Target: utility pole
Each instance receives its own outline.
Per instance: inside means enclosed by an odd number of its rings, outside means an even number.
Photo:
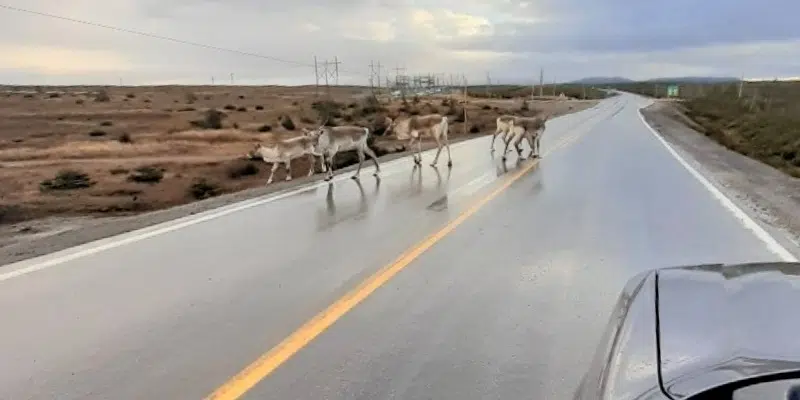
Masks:
[[[234,85],[234,73],[230,73],[230,77],[231,85]]]
[[[738,97],[740,100],[743,94],[744,81],[743,74],[742,77],[741,76],[738,92]]]
[[[535,83],[532,82],[531,87],[531,99],[532,101],[535,96]]]
[[[215,77],[213,76],[211,76],[211,84],[212,86],[215,85]]]
[[[485,94],[487,98],[490,97],[491,97],[489,88],[491,85],[491,81],[490,72],[487,71],[486,75],[487,83],[486,87],[485,88]]]
[[[464,102],[463,107],[464,115],[463,134],[466,135],[468,131],[467,128],[467,106],[468,98],[467,85],[467,81],[466,77],[462,74],[463,85],[464,89]]]
[[[540,68],[539,90],[539,95],[540,97],[543,96],[543,87],[544,77],[543,68]]]
[[[380,94],[381,88],[381,69],[382,67],[379,61],[377,64],[376,78],[378,87],[378,91]]]
[[[314,56],[314,62],[315,82],[315,97],[319,97],[319,83],[320,77],[318,65],[317,58],[318,57]]]
[[[369,66],[370,70],[369,81],[369,83],[371,91],[374,96],[374,89],[375,83],[374,85],[375,76],[374,67],[374,63],[371,59]]]

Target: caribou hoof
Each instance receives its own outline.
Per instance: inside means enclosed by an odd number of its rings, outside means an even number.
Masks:
[[[377,178],[379,178],[379,176],[380,176],[378,172],[374,172],[376,173],[373,173],[373,176]]]
[[[504,155],[502,158],[502,160],[504,163],[507,159],[508,158]]]
[[[448,161],[447,166],[451,168],[453,165],[452,161]]]
[[[359,180],[359,176],[358,175],[354,175],[350,177],[352,178],[351,179],[355,180]]]

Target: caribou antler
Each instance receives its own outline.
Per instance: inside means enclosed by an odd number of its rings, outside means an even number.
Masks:
[[[330,114],[329,113],[326,117],[326,118],[323,123],[322,123],[318,129],[321,128],[326,125],[330,118]]]

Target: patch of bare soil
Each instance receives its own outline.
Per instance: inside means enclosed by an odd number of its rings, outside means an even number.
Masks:
[[[737,203],[766,224],[774,228],[790,250],[797,250],[800,242],[800,179],[792,177],[766,164],[733,151],[694,129],[696,125],[676,105],[669,102],[658,101],[642,111],[646,119],[659,133],[679,150],[697,161],[715,182],[726,189],[726,193],[732,196]]]
[[[319,174],[306,178],[310,165],[305,157],[292,162],[292,182],[282,182],[285,172],[280,167],[275,177],[277,184],[263,187],[271,165],[244,159],[246,152],[257,142],[271,142],[301,134],[301,127],[313,127],[329,114],[333,124],[355,124],[371,127],[377,138],[371,145],[380,156],[397,157],[405,150],[405,144],[382,135],[384,118],[439,112],[451,118],[450,137],[454,142],[494,131],[494,119],[501,113],[532,115],[543,112],[556,116],[592,107],[597,101],[549,101],[527,102],[516,99],[455,101],[447,97],[429,97],[403,102],[375,102],[359,88],[339,88],[332,90],[330,101],[315,97],[313,87],[173,87],[97,88],[74,87],[45,91],[0,90],[0,213],[0,265],[38,255],[282,189],[320,178]],[[356,163],[355,153],[337,158],[337,169]]]

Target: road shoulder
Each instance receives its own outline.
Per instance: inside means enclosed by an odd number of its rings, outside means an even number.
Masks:
[[[77,246],[94,241],[118,235],[241,202],[266,196],[274,195],[324,180],[324,174],[316,174],[309,177],[297,178],[290,181],[282,181],[261,187],[248,189],[186,204],[142,214],[127,216],[98,218],[85,216],[73,217],[55,217],[19,223],[2,227],[0,234],[0,268],[6,265]],[[382,163],[408,156],[410,151],[389,154],[379,158]],[[451,143],[482,137],[482,133],[456,137]],[[353,165],[336,170],[337,175],[354,171],[358,165]],[[431,143],[425,143],[422,150],[428,150],[436,146]]]
[[[800,248],[800,201],[800,180],[789,176],[761,162],[731,151],[692,128],[692,122],[669,102],[658,101],[641,110],[645,120],[671,144],[684,155],[690,157],[703,168],[706,175],[746,212],[768,227],[771,234],[779,233],[777,240],[789,246],[789,250],[796,254]]]

